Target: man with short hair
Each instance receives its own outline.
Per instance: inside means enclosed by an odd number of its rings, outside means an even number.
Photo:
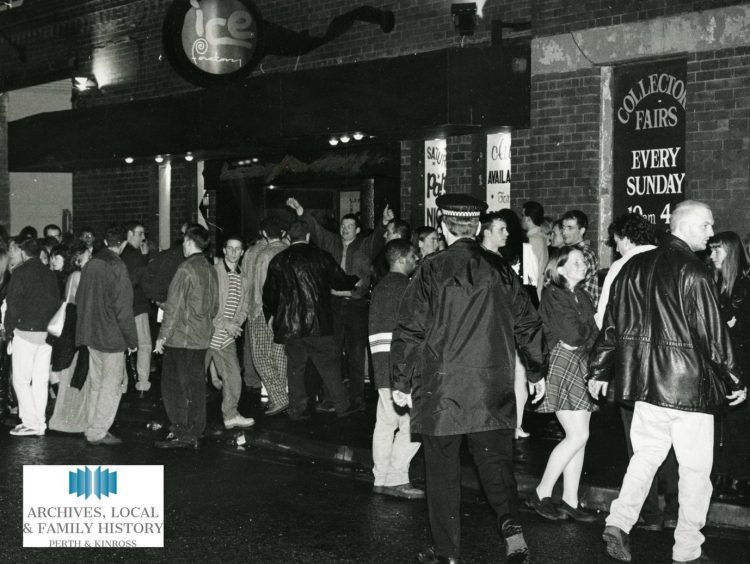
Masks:
[[[243,277],[238,264],[242,255],[243,247],[242,240],[238,237],[231,236],[226,239],[224,247],[224,257],[214,267],[217,273],[219,310],[213,321],[213,332],[206,358],[206,367],[213,361],[222,382],[222,412],[225,429],[252,427],[255,422],[253,418],[246,418],[239,413],[238,405],[242,389],[241,373],[235,340],[241,335],[243,322],[247,319],[248,304],[247,279]]]
[[[6,292],[5,334],[12,344],[12,382],[17,398],[21,423],[9,432],[14,436],[40,436],[46,433],[46,411],[50,369],[51,347],[47,342],[47,327],[60,304],[59,288],[54,273],[39,260],[41,247],[37,239],[17,238],[10,248],[10,254],[15,266]]]
[[[197,223],[188,226],[183,238],[182,247],[185,259],[178,268],[170,284],[166,302],[163,306],[164,316],[155,351],[164,354],[162,365],[162,397],[171,426],[167,439],[156,443],[156,448],[175,449],[197,449],[206,424],[205,358],[213,330],[213,322],[219,310],[217,273],[205,257],[204,252],[209,243],[209,232]]]
[[[499,249],[505,246],[509,235],[506,222],[495,212],[481,215],[481,228],[480,232],[481,238],[481,246],[490,251],[499,254]]]
[[[249,292],[248,338],[252,357],[252,361],[267,392],[269,401],[265,415],[272,416],[281,413],[289,407],[287,391],[287,359],[283,345],[274,342],[274,335],[263,314],[263,289],[267,276],[269,264],[273,258],[289,247],[284,239],[286,234],[285,224],[279,217],[271,216],[261,221],[261,232],[266,243],[258,250],[250,277]]]
[[[533,201],[528,201],[523,204],[522,224],[533,251],[538,260],[538,273],[541,280],[548,261],[548,254],[547,237],[541,228],[544,221],[544,211],[543,207],[540,203]],[[540,281],[537,285],[538,296],[541,301],[543,285]]]
[[[356,215],[346,214],[340,220],[339,234],[333,234],[321,226],[313,216],[306,212],[296,199],[290,197],[286,203],[309,225],[312,241],[325,251],[331,254],[346,274],[359,277],[357,287],[349,291],[336,295],[333,300],[335,338],[339,356],[346,352],[346,365],[348,370],[350,399],[354,407],[364,411],[364,385],[367,339],[368,307],[368,295],[370,288],[370,264],[384,243],[384,228],[394,217],[393,211],[386,204],[381,220],[372,233],[364,237],[359,237],[360,228]]]
[[[138,377],[135,388],[140,398],[145,397],[145,393],[152,387],[149,380],[151,364],[152,342],[149,319],[150,305],[142,286],[142,280],[148,264],[148,255],[143,253],[142,246],[145,236],[145,229],[142,223],[135,221],[126,223],[127,243],[120,255],[127,268],[133,291],[133,310],[138,338],[137,362],[136,362]]]
[[[305,383],[305,374],[308,358],[312,361],[329,392],[338,417],[345,417],[353,411],[341,378],[341,365],[333,335],[333,314],[331,306],[331,290],[350,291],[356,284],[356,277],[346,275],[330,254],[309,244],[310,232],[308,224],[301,220],[294,220],[289,228],[290,247],[276,255],[270,262],[263,290],[263,307],[266,320],[271,323],[275,342],[285,345],[289,391],[289,416],[291,420],[301,421],[310,419],[309,404]]]
[[[369,338],[375,385],[379,396],[372,442],[374,493],[409,499],[423,499],[425,492],[411,485],[409,478],[409,468],[411,460],[419,449],[420,443],[411,441],[409,414],[407,410],[394,408],[391,391],[390,349],[393,331],[396,327],[399,305],[409,283],[409,278],[416,269],[417,261],[415,250],[409,239],[394,239],[386,244],[384,255],[391,269],[373,289],[369,313]]]
[[[540,400],[546,390],[541,370],[544,359],[542,322],[515,272],[500,256],[482,249],[475,239],[481,228],[479,217],[487,204],[465,194],[445,194],[436,200],[442,214],[442,230],[449,246],[446,250],[426,258],[402,299],[391,349],[393,399],[398,406],[411,406],[411,432],[421,434],[425,453],[428,512],[435,547],[418,554],[421,563],[458,562],[460,557],[460,467],[459,450],[464,434],[477,465],[483,488],[497,516],[497,523],[505,540],[507,561],[515,564],[528,562],[529,554],[517,516],[519,507],[513,464],[513,439],[516,426],[516,406],[514,388],[516,347],[527,366],[529,386],[535,393],[535,402]]]
[[[82,272],[76,296],[77,311],[76,344],[87,346],[89,351],[89,377],[91,384],[89,396],[85,435],[88,444],[111,446],[121,444],[121,440],[108,432],[115,418],[126,379],[124,351],[134,352],[139,344],[133,312],[133,291],[126,267],[120,256],[127,243],[125,226],[113,225],[106,229],[103,248],[87,263]]]
[[[241,268],[244,275],[247,279],[248,288],[251,293],[258,291],[262,294],[262,286],[256,290],[254,285],[253,274],[257,271],[256,267],[260,252],[268,245],[268,241],[264,238],[260,230],[257,235],[253,237],[248,241],[247,247],[242,259]],[[261,394],[263,385],[261,380],[253,358],[252,347],[252,343],[249,332],[245,336],[243,349],[244,353],[243,359],[244,379],[244,383],[246,387],[252,390],[256,390]],[[248,317],[248,323],[252,323],[252,317]],[[254,315],[253,311],[250,315]]]
[[[88,227],[83,227],[80,232],[79,240],[83,242],[90,250],[93,250],[94,243],[96,239],[95,234],[92,228]]]
[[[61,228],[57,225],[53,224],[49,224],[44,227],[43,232],[43,238],[51,237],[57,240],[57,243],[60,243],[62,240],[62,232]]]
[[[588,228],[588,218],[581,210],[571,210],[562,215],[562,237],[565,245],[574,247],[582,252],[587,267],[586,276],[582,283],[583,289],[590,295],[595,308],[598,303],[600,292],[598,281],[598,259],[590,247],[590,240],[583,240]]]
[[[710,272],[695,253],[704,250],[713,232],[713,217],[709,206],[697,201],[684,201],[675,208],[670,221],[670,233],[658,249],[635,255],[624,265],[613,284],[601,331],[591,352],[588,388],[593,397],[604,396],[614,375],[614,400],[635,402],[630,433],[633,452],[618,498],[612,503],[603,536],[610,556],[623,561],[631,561],[629,533],[636,522],[657,470],[673,446],[679,465],[679,510],[672,555],[673,563],[711,562],[700,552],[704,538],[700,531],[705,524],[712,491],[710,476],[713,456],[714,412],[726,405],[735,405],[745,400],[747,391],[740,379],[726,324],[721,316],[717,290]]]
[[[383,235],[386,244],[393,240],[399,240],[411,241],[411,230],[410,226],[406,221],[398,219],[393,219],[386,225],[386,229]],[[371,269],[371,285],[374,290],[377,285],[390,271],[390,266],[385,255],[385,247],[377,253],[372,262]]]

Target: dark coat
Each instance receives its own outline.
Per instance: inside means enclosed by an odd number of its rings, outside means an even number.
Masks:
[[[175,244],[169,249],[162,251],[147,265],[142,277],[141,284],[146,298],[156,303],[161,304],[167,301],[169,287],[171,282],[181,263],[185,260],[181,244]]]
[[[594,318],[595,311],[592,300],[588,292],[583,288],[583,284],[578,284],[573,291],[551,284],[544,289],[539,311],[544,324],[545,335],[550,351],[560,341],[574,347],[582,347],[586,350],[590,349],[597,335],[598,331]]]
[[[391,348],[394,389],[412,393],[411,432],[429,435],[453,435],[516,427],[516,409],[514,389],[515,355],[518,350],[528,370],[527,377],[533,383],[540,379],[545,356],[542,322],[516,274],[499,255],[482,249],[474,239],[460,239],[447,249],[426,258],[403,297]]]
[[[686,411],[712,413],[726,403],[725,395],[732,386],[731,374],[739,377],[741,373],[735,359],[727,325],[721,316],[717,288],[708,269],[683,240],[668,234],[663,245],[652,251],[635,256],[627,262],[613,284],[601,331],[591,353],[589,379],[611,381],[614,376],[615,399],[619,401],[642,401],[663,407]]]
[[[357,276],[347,276],[329,253],[305,243],[294,243],[287,249],[276,255],[269,264],[267,277],[263,289],[263,304],[264,314],[267,320],[273,317],[273,329],[276,343],[283,343],[293,337],[326,336],[333,334],[333,324],[331,304],[331,290],[351,290],[357,282]]]
[[[55,274],[37,258],[30,258],[14,270],[8,284],[6,293],[7,307],[5,318],[5,327],[7,338],[12,338],[14,329],[25,331],[42,332],[46,333],[48,324],[60,305],[60,292]]]
[[[730,297],[722,293],[720,297],[720,305],[723,318],[727,323],[734,318],[735,322],[729,331],[737,363],[743,367],[750,368],[750,273],[740,273],[735,281]]]
[[[138,343],[133,311],[133,292],[126,266],[116,253],[107,248],[103,248],[84,266],[76,295],[77,313],[76,344],[89,346],[98,351],[110,353],[122,352],[129,348],[136,348]]]
[[[142,286],[142,280],[148,264],[148,256],[143,254],[140,250],[127,243],[120,257],[126,265],[133,289],[134,299],[133,308],[135,316],[150,312],[150,307]]]

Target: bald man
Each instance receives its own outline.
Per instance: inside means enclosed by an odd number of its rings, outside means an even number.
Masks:
[[[674,209],[670,226],[671,233],[657,249],[632,257],[614,281],[600,334],[591,353],[589,391],[594,397],[605,396],[609,382],[614,381],[615,399],[619,402],[635,402],[630,436],[634,451],[618,497],[612,504],[603,535],[609,555],[621,561],[631,561],[629,533],[637,520],[655,474],[672,446],[679,464],[679,512],[672,555],[673,563],[711,562],[701,551],[704,538],[700,531],[705,524],[712,491],[710,476],[713,455],[714,413],[726,404],[735,405],[745,400],[746,390],[733,354],[727,327],[720,315],[717,290],[709,271],[695,253],[704,250],[713,232],[714,219],[708,205],[695,201],[684,201]]]

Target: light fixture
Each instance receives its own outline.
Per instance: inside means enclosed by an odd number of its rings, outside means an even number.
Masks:
[[[364,138],[364,134],[361,132],[358,131],[354,133],[353,134],[352,136],[354,140],[359,141],[363,139]]]
[[[335,146],[338,145],[339,141],[339,139],[334,136],[333,136],[328,141],[331,146]]]
[[[164,162],[164,157],[161,155],[157,155],[154,160],[155,160],[156,163],[160,164]]]
[[[272,185],[268,185],[268,189],[270,190],[274,190],[275,188],[275,186],[271,184]]]
[[[96,80],[85,76],[78,76],[73,78],[74,83],[74,87],[80,92],[84,92],[90,89],[93,89],[98,87]]]
[[[349,142],[351,139],[349,135],[348,134],[344,134],[340,136],[340,141],[345,144]]]
[[[257,163],[259,162],[259,158],[255,157],[251,159],[252,163]]]
[[[451,6],[451,13],[455,29],[462,36],[473,35],[476,26],[477,2],[464,2],[462,3],[453,3]]]
[[[184,157],[185,161],[189,162],[193,161],[194,157],[192,153],[191,152],[187,152]]]
[[[134,158],[129,156],[127,158],[126,156],[124,160],[126,164],[131,164],[134,162]]]

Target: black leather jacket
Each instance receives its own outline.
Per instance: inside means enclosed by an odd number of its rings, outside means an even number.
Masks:
[[[609,381],[614,377],[615,399],[622,401],[642,401],[664,407],[686,411],[710,413],[718,410],[726,401],[725,396],[733,386],[731,375],[739,378],[740,372],[735,360],[726,324],[721,316],[717,289],[707,268],[681,239],[668,234],[662,247],[632,257],[615,279],[601,330],[591,353],[589,379]]]
[[[352,290],[359,278],[346,274],[329,253],[305,243],[293,243],[290,247],[274,257],[269,264],[267,277],[263,289],[263,307],[266,320],[273,318],[274,342],[283,343],[293,337],[325,336],[333,334],[333,324],[331,304],[331,290]]]

